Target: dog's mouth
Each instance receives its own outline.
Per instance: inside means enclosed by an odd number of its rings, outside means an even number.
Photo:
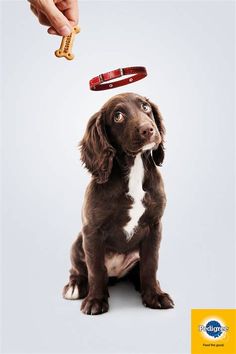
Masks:
[[[125,152],[129,155],[134,156],[143,151],[151,150],[155,149],[153,150],[157,149],[161,141],[161,138],[159,134],[155,134],[148,139],[144,141],[136,140],[134,140],[132,146],[125,149]]]
[[[131,156],[135,156],[139,153],[141,153],[141,152],[150,150],[157,149],[158,145],[157,143],[153,142],[149,143],[147,143],[136,149],[125,149],[125,152],[126,154]]]
[[[142,147],[142,151],[145,151],[154,149],[156,146],[157,145],[156,142],[151,142],[146,144]]]

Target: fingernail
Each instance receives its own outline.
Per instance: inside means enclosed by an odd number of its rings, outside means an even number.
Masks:
[[[71,32],[71,28],[68,26],[67,25],[63,26],[60,30],[60,34],[63,36],[68,36]]]

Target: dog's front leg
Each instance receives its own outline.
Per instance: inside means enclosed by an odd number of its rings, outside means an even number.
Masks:
[[[148,236],[141,242],[140,249],[140,270],[141,292],[143,304],[148,307],[155,309],[163,309],[172,308],[174,304],[172,300],[169,295],[163,292],[160,287],[159,283],[156,278],[156,274],[158,266],[159,250],[161,238],[161,234],[162,230],[161,223],[150,228],[150,232]]]
[[[107,312],[109,307],[108,302],[108,295],[109,297],[107,286],[108,278],[107,274],[107,270],[105,266],[105,249],[102,237],[99,233],[86,227],[83,231],[83,246],[85,254],[86,263],[88,270],[89,292],[87,296],[83,301],[81,307],[81,311],[86,314],[95,315]]]

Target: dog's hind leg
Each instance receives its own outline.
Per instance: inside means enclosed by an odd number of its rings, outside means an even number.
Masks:
[[[69,283],[64,287],[63,292],[63,298],[70,300],[74,300],[81,299],[86,297],[88,293],[88,274],[87,267],[85,261],[85,256],[82,243],[83,241],[81,232],[78,237],[72,246],[71,253],[71,259],[72,267],[70,271],[70,276]]]

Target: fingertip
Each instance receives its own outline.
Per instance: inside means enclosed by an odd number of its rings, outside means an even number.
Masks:
[[[78,25],[78,21],[70,20],[69,21],[69,22],[72,28],[73,28],[73,27]]]
[[[65,36],[69,36],[72,30],[72,29],[69,25],[65,25],[60,28],[58,30],[60,34],[60,35]]]
[[[51,27],[49,28],[48,28],[47,32],[51,35],[59,35],[55,29]]]

